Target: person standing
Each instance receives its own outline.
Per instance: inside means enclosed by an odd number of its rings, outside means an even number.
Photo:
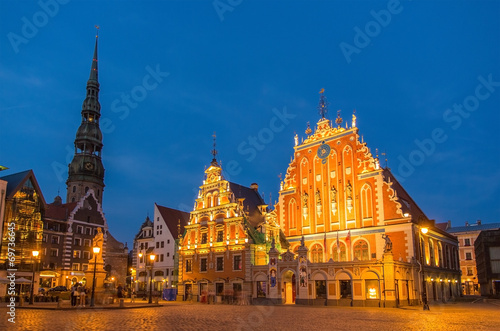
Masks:
[[[76,297],[77,291],[77,284],[73,284],[71,288],[71,306],[74,307],[76,306],[77,296]]]
[[[85,307],[86,299],[86,287],[84,284],[80,289],[80,305],[81,307]]]

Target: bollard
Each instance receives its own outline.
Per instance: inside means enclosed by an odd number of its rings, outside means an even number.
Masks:
[[[24,297],[21,295],[19,298],[19,306],[23,306],[24,302]]]
[[[159,297],[155,297],[155,304],[158,304]]]
[[[61,309],[62,303],[62,298],[59,298],[57,302],[57,309]]]
[[[119,306],[120,308],[124,308],[124,299],[122,298],[120,298]]]

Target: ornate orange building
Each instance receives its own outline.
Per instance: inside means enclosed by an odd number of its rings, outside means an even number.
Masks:
[[[273,240],[278,243],[284,238],[278,226],[275,212],[268,212],[268,207],[264,202],[259,193],[257,184],[252,184],[250,188],[227,181],[222,177],[222,169],[215,157],[216,153],[214,145],[213,159],[209,168],[205,170],[205,179],[200,187],[199,193],[179,245],[179,279],[178,292],[179,298],[205,301],[209,295],[216,300],[233,300],[237,298],[249,297],[252,290],[251,285],[251,266],[256,265],[267,265],[268,261],[267,253]]]
[[[423,279],[430,298],[446,300],[458,293],[459,269],[456,253],[457,241],[455,237],[435,227],[395,178],[388,168],[383,169],[359,134],[354,113],[351,123],[345,123],[338,112],[334,125],[326,116],[327,108],[326,99],[322,92],[318,108],[321,116],[313,131],[308,125],[305,138],[300,142],[296,134],[293,158],[280,185],[279,202],[276,207],[279,224],[291,246],[291,252],[275,251],[269,253],[278,257],[278,290],[268,293],[267,298],[289,303],[318,301],[322,303],[354,305],[381,305],[410,304],[418,302],[423,289]],[[265,268],[253,268],[253,282],[264,281],[268,275]],[[421,231],[422,227],[429,231],[424,235]]]

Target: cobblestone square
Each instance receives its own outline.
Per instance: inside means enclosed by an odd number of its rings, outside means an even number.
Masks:
[[[163,303],[161,307],[125,309],[78,309],[64,310],[16,308],[16,324],[7,322],[7,310],[4,305],[0,310],[2,317],[0,321],[0,329],[5,330],[174,330],[369,330],[500,330],[500,302],[496,300],[481,300],[475,303],[452,303],[431,305],[431,311],[423,311],[421,307],[385,308],[316,307],[291,305],[261,306],[214,305],[179,303]]]

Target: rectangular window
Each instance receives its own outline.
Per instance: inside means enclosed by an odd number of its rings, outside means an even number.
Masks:
[[[75,246],[80,246],[81,244],[81,239],[79,238],[75,238],[74,243]]]
[[[222,257],[217,257],[216,260],[216,271],[223,271],[224,269],[224,258]]]
[[[78,250],[74,250],[73,253],[73,258],[80,258],[81,256],[81,251]]]
[[[90,252],[88,251],[84,251],[83,254],[83,258],[86,259],[90,259]]]
[[[164,248],[164,241],[161,241],[161,246],[160,244],[161,248]]]
[[[167,257],[171,256],[169,254],[171,253],[167,252]]]
[[[472,260],[472,253],[470,252],[466,252],[466,260]]]
[[[84,246],[89,247],[91,246],[91,240],[89,239],[84,239]]]
[[[164,254],[160,254],[160,262],[163,262],[164,260]]]
[[[51,243],[54,244],[59,244],[59,236],[53,236],[55,235],[51,236]]]
[[[200,266],[200,271],[202,272],[206,272],[207,270],[207,258],[201,258],[200,263],[201,263]]]
[[[51,252],[50,253],[52,257],[57,257],[58,255],[58,249],[51,249]]]
[[[473,274],[473,268],[471,267],[467,267],[467,276],[472,276]]]
[[[242,270],[242,264],[241,255],[236,255],[232,258],[234,258],[234,263],[233,270],[239,271],[237,270]]]
[[[157,242],[156,243],[156,248],[159,248],[159,244],[161,243]]]
[[[148,242],[146,242],[145,245],[145,249],[148,249]]]
[[[217,233],[217,242],[223,242],[223,234],[224,234],[223,230],[218,230]]]
[[[89,269],[89,265],[87,264],[82,264],[82,271],[85,271]]]
[[[75,271],[79,271],[79,263],[73,263],[72,266],[72,270]]]
[[[466,242],[464,242],[464,246],[470,246],[471,245],[470,240],[471,239],[466,238],[468,239],[463,240]]]
[[[87,235],[91,235],[91,228],[87,227],[85,230],[85,234]]]
[[[77,234],[82,234],[83,232],[83,226],[77,226],[77,232],[76,230]]]
[[[202,233],[201,244],[206,244],[207,242],[207,238],[208,236],[206,232],[204,233]]]
[[[185,269],[186,272],[192,272],[192,260],[190,259],[186,259],[185,262],[186,262]]]
[[[167,242],[167,244],[170,244],[170,239],[168,239]]]

